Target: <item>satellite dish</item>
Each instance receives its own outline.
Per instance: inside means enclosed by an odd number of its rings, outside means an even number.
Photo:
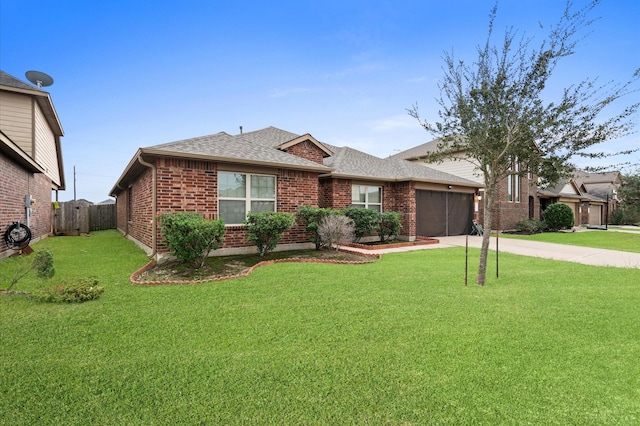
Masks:
[[[38,88],[50,86],[53,84],[53,78],[45,73],[37,71],[27,71],[25,74],[28,80],[32,83],[38,86]]]

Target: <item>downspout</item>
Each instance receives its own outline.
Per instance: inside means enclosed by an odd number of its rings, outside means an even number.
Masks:
[[[137,159],[141,165],[145,166],[151,169],[152,175],[152,201],[151,199],[152,207],[152,227],[153,231],[152,236],[152,252],[150,257],[154,259],[157,254],[157,208],[156,204],[157,194],[157,173],[155,165],[154,165],[143,160],[141,152]]]

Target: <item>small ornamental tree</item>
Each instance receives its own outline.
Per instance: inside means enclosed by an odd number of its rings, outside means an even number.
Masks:
[[[385,212],[380,214],[380,220],[378,230],[379,237],[381,242],[385,242],[393,237],[397,236],[402,228],[401,217],[400,213],[396,212]]]
[[[358,242],[366,235],[375,233],[378,227],[380,220],[380,213],[374,210],[358,207],[351,206],[343,209],[343,213],[354,222],[355,229],[354,238],[354,242]]]
[[[217,249],[222,242],[225,231],[224,221],[220,219],[212,220],[204,219],[200,214],[193,212],[182,212],[159,215],[160,224],[168,246],[172,253],[182,262],[191,264],[196,269],[201,268],[211,251]]]
[[[331,248],[335,246],[335,250],[339,250],[340,245],[353,240],[355,228],[352,220],[344,215],[336,215],[335,214],[325,216],[322,218],[318,227],[318,235],[321,241],[322,245]]]
[[[326,208],[315,207],[304,205],[298,209],[296,218],[301,224],[305,226],[305,231],[310,233],[310,240],[315,244],[316,250],[320,249],[322,245],[321,237],[319,236],[318,227],[323,218],[328,216],[342,214],[337,210]]]
[[[631,134],[635,125],[635,115],[640,107],[640,102],[633,101],[627,106],[621,105],[622,98],[637,92],[640,70],[630,71],[630,80],[622,83],[600,83],[594,78],[580,79],[581,69],[572,76],[575,80],[563,88],[549,90],[555,84],[552,78],[560,61],[573,55],[589,28],[596,20],[589,16],[600,0],[592,0],[577,11],[569,0],[557,23],[544,31],[538,39],[518,32],[512,27],[506,29],[501,40],[494,42],[494,27],[497,15],[497,1],[490,13],[487,40],[476,48],[476,59],[466,60],[455,57],[453,52],[444,54],[444,75],[439,85],[440,90],[438,119],[422,120],[416,104],[409,112],[430,133],[439,138],[438,150],[426,155],[426,161],[461,160],[459,153],[465,151],[464,160],[473,164],[484,182],[484,229],[476,282],[482,286],[485,282],[492,216],[498,213],[500,183],[511,176],[524,177],[533,172],[542,186],[553,185],[573,171],[572,159],[577,158],[600,159],[635,152],[638,148],[617,152],[598,148],[599,144]]]
[[[554,203],[545,209],[542,214],[543,221],[548,230],[555,231],[562,229],[567,229],[573,227],[574,223],[574,212],[568,205],[561,203]]]
[[[52,252],[46,249],[42,249],[36,253],[32,263],[29,265],[22,264],[22,266],[17,269],[7,289],[7,290],[11,290],[19,280],[25,276],[30,272],[36,270],[39,278],[44,279],[48,279],[54,276],[55,272],[55,269],[53,265],[53,256]]]
[[[264,257],[266,254],[274,249],[282,238],[282,234],[294,224],[295,220],[295,216],[291,214],[276,212],[262,212],[254,213],[250,212],[247,216],[245,223],[247,225],[248,239],[256,245],[259,253],[260,257]]]

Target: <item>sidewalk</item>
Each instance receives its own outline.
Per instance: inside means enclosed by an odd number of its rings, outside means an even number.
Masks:
[[[499,251],[520,255],[572,262],[597,266],[611,266],[625,268],[640,268],[640,253],[634,253],[619,251],[584,247],[549,243],[537,242],[507,238],[499,238]],[[361,250],[349,248],[350,250],[381,254],[399,252],[454,247],[465,247],[466,236],[437,237],[439,244],[388,249],[374,250]],[[482,237],[469,235],[468,240],[470,248],[481,248]],[[492,237],[490,241],[490,249],[495,251],[496,245],[496,238]]]

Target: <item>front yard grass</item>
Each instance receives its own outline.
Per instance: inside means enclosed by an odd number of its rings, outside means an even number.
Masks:
[[[623,251],[640,253],[640,233],[621,232],[598,230],[588,230],[590,231],[568,232],[547,232],[539,234],[528,235],[502,234],[499,237],[526,239],[526,240],[580,246]]]
[[[35,244],[53,250],[57,278],[97,275],[107,290],[99,300],[80,304],[58,305],[36,303],[18,295],[0,297],[0,425],[57,424],[308,424],[599,424],[640,424],[640,298],[638,270],[595,267],[501,253],[500,279],[489,271],[486,287],[463,286],[464,248],[428,250],[384,255],[381,261],[364,265],[338,265],[287,263],[258,268],[248,278],[187,286],[131,286],[127,277],[147,262],[143,252],[116,232],[104,231],[85,237],[57,237]],[[18,289],[31,289],[42,285],[33,279],[18,283]],[[478,251],[471,249],[470,271],[476,271]],[[0,277],[7,272],[8,262],[0,261]]]

